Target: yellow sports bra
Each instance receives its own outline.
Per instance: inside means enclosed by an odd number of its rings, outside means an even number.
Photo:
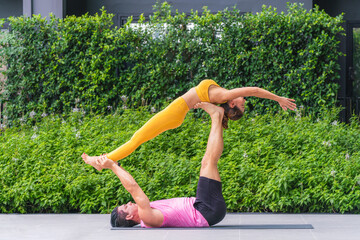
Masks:
[[[202,102],[210,102],[208,91],[208,90],[211,85],[215,85],[219,87],[220,87],[214,80],[208,79],[206,79],[202,81],[195,87],[196,92],[198,96]]]

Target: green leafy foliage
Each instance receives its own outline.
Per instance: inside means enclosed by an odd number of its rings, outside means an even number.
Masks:
[[[360,127],[357,118],[348,125],[336,121],[339,110],[324,111],[316,120],[304,115],[303,110],[295,115],[287,112],[260,115],[252,117],[248,115],[236,122],[230,122],[230,128],[224,131],[224,151],[219,162],[219,169],[223,185],[223,192],[229,211],[284,212],[323,212],[360,213],[360,158],[359,154],[360,142]],[[4,130],[0,137],[0,213],[46,213],[50,212],[61,213],[75,212],[92,213],[109,213],[116,205],[130,201],[131,197],[122,186],[118,178],[109,169],[98,172],[90,166],[83,163],[80,155],[85,152],[93,156],[109,152],[128,140],[131,135],[152,116],[144,110],[126,110],[121,114],[86,116],[80,112],[71,113],[66,119],[56,116],[47,116],[33,126],[22,125]],[[190,112],[181,127],[166,132],[140,146],[135,152],[121,161],[122,166],[130,172],[152,201],[172,197],[195,196],[201,161],[205,151],[210,127],[210,118],[198,119]]]
[[[7,102],[6,113],[9,121],[21,118],[30,119],[38,119],[42,113],[67,113],[82,106],[87,111],[97,112],[101,109],[106,110],[114,105],[118,105],[118,93],[119,83],[116,79],[116,71],[121,53],[121,45],[114,35],[118,33],[111,28],[113,15],[108,14],[103,9],[101,15],[76,17],[70,16],[64,19],[58,19],[52,16],[47,20],[39,15],[28,18],[21,17],[8,19],[11,27],[11,33],[4,33],[1,43],[3,47],[1,53],[4,61],[9,65],[5,72],[7,79],[2,99]]]
[[[86,15],[79,17],[70,16],[63,19],[52,17],[47,20],[38,16],[9,18],[11,32],[0,38],[0,57],[9,67],[5,72],[7,80],[1,99],[7,101],[6,114],[10,123],[16,119],[33,117],[38,119],[42,113],[69,113],[74,108],[82,107],[87,112],[106,113],[110,107],[135,107],[149,105],[159,109],[168,98],[175,98],[206,78],[214,79],[222,86],[228,88],[248,86],[257,86],[287,97],[296,99],[297,103],[304,106],[308,113],[316,114],[324,107],[330,107],[336,105],[337,84],[339,65],[337,59],[341,54],[338,49],[338,35],[343,34],[342,15],[334,18],[316,8],[308,11],[297,4],[289,5],[287,13],[279,13],[273,8],[264,6],[262,11],[256,14],[249,13],[243,14],[237,9],[226,10],[212,14],[205,6],[202,15],[195,11],[188,15],[172,10],[169,4],[165,2],[156,6],[150,19],[146,23],[144,16],[140,16],[139,27],[132,27],[132,18],[120,29],[112,28],[112,14],[108,14],[102,9],[101,14],[93,16]],[[253,99],[254,111],[258,113],[272,111],[273,102]],[[126,97],[126,101],[121,100],[122,95]]]

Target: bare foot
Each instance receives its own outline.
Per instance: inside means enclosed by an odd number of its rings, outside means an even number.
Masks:
[[[96,162],[96,158],[97,160],[98,156],[88,156],[87,154],[83,153],[81,156],[86,164],[88,164],[92,166],[99,171],[103,170],[102,169]]]
[[[194,109],[202,108],[204,110],[209,114],[211,118],[218,116],[222,118],[224,114],[224,109],[221,107],[215,105],[211,103],[205,102],[201,102],[194,105]]]

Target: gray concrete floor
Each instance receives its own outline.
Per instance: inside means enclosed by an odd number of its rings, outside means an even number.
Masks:
[[[360,215],[320,214],[267,214],[245,213],[237,213],[235,214],[227,214],[226,218],[218,225],[230,225],[283,224],[312,224],[315,229],[229,229],[182,229],[170,230],[165,229],[149,230],[111,230],[109,219],[109,215],[91,214],[28,214],[24,215],[18,214],[0,214],[0,240],[9,240],[18,239],[25,240],[29,239],[34,240],[68,240],[72,239],[81,240],[101,239],[108,240],[129,239],[133,240],[138,239],[185,240],[200,239],[211,240],[244,240],[248,239],[255,240],[280,240],[284,239],[305,240],[360,240]]]

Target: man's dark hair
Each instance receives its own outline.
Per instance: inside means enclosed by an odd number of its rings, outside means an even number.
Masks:
[[[118,211],[118,207],[115,207],[111,214],[111,226],[114,227],[132,227],[138,224],[138,223],[132,220],[126,220],[127,213],[123,211],[122,210]]]

